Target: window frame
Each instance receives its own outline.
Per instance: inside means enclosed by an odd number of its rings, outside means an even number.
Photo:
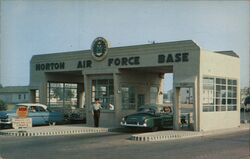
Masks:
[[[113,111],[115,110],[114,87],[114,79],[112,78],[98,79],[92,79],[91,82],[91,103],[93,104],[95,102],[95,98],[99,98],[101,102],[103,111],[104,110],[108,110]],[[114,108],[110,107],[109,106],[110,103]]]
[[[238,80],[236,79],[227,78],[219,77],[215,77],[205,76],[201,79],[203,80],[202,86],[203,90],[203,95],[202,108],[203,112],[214,112],[233,111],[237,111],[237,92],[238,84],[237,86]],[[210,85],[210,87],[214,88],[209,90],[212,91],[213,96],[209,98],[212,99],[213,102],[209,104],[205,103],[204,102],[205,99],[208,99],[205,96],[205,91],[210,89],[206,89],[204,88],[209,88]],[[209,79],[213,81],[212,83],[208,83],[207,84],[206,79]]]
[[[122,110],[135,110],[136,108],[136,88],[133,86],[122,86],[121,89],[121,95],[122,93],[121,102],[121,106]],[[127,89],[127,91],[124,90]]]

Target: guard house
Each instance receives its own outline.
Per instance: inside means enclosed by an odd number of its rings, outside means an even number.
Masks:
[[[91,112],[91,106],[97,96],[102,102],[103,108],[101,112],[100,126],[118,127],[122,117],[130,113],[134,113],[139,106],[148,103],[163,103],[163,88],[164,80],[164,73],[173,73],[173,97],[174,129],[180,129],[180,119],[181,113],[188,113],[191,117],[191,123],[194,131],[203,131],[227,128],[238,127],[240,123],[240,60],[238,55],[232,51],[226,51],[214,52],[201,49],[196,43],[191,40],[159,43],[122,47],[108,48],[107,41],[103,38],[98,38],[93,41],[92,50],[77,51],[38,55],[32,57],[30,65],[30,83],[31,91],[34,95],[32,97],[40,102],[59,109],[66,108],[84,108],[86,112],[87,125],[93,126],[93,118]]]

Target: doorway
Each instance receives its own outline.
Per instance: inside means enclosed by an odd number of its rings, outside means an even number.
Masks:
[[[178,97],[179,102],[177,101],[179,104],[179,118],[178,120],[179,124],[179,128],[182,130],[188,130],[193,131],[194,129],[193,125],[194,125],[194,90],[192,86],[187,86],[183,87],[180,87],[179,94],[179,99]]]
[[[174,128],[177,130],[183,130],[194,131],[196,126],[195,103],[195,97],[194,92],[195,92],[193,83],[181,83],[177,84],[175,88],[175,92],[174,109]]]

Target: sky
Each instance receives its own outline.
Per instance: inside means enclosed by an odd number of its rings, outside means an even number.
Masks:
[[[68,0],[39,0],[35,1],[29,0],[0,0],[0,41],[0,83],[4,86],[24,86],[29,85],[29,66],[32,55],[90,49],[93,40],[100,36],[106,38],[113,47],[134,45],[141,44],[147,44],[153,41],[158,42],[163,42],[185,40],[194,40],[201,47],[209,51],[231,50],[235,51],[240,57],[241,67],[241,88],[249,86],[250,82],[249,78],[250,74],[250,49],[249,45],[250,41],[250,1],[188,1],[140,0],[130,1],[100,0],[76,0],[72,1]],[[166,76],[165,91],[171,89],[172,85],[172,76]]]

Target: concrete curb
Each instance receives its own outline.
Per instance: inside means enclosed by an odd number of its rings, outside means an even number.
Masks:
[[[47,129],[32,129],[14,130],[0,131],[0,135],[7,136],[48,136],[65,135],[82,134],[98,133],[109,132],[109,129],[107,128],[100,128],[82,127],[71,128],[69,127],[65,128],[59,127],[53,126],[55,127],[50,127]]]
[[[143,141],[147,142],[156,141],[166,141],[170,140],[183,139],[195,137],[200,137],[212,135],[218,135],[231,133],[243,131],[250,130],[250,128],[249,124],[242,124],[241,126],[236,128],[219,130],[203,132],[185,131],[163,131],[152,133],[147,133],[132,135],[130,139],[134,141]]]
[[[163,132],[152,134],[154,133],[148,133],[136,135],[132,135],[131,138],[131,140],[138,141],[162,141],[178,139],[194,137],[202,136],[203,135],[199,132],[183,131],[161,131]]]

